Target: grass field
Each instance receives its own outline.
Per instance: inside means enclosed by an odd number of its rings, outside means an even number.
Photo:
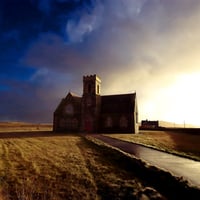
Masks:
[[[119,166],[116,162],[112,161],[112,157],[107,155],[106,152],[102,151],[89,143],[85,138],[75,135],[56,135],[51,132],[36,131],[32,132],[11,132],[0,132],[0,199],[5,200],[46,200],[75,199],[136,199],[148,184],[144,184],[134,173],[134,171],[127,171]]]
[[[164,199],[145,179],[140,177],[134,170],[134,166],[125,160],[119,161],[117,152],[114,154],[106,148],[99,147],[86,139],[80,135],[76,135],[56,134],[50,131],[52,129],[51,125],[37,125],[14,123],[8,124],[4,123],[0,123],[0,200],[50,200],[73,199],[92,199],[137,199],[151,197],[155,199]],[[199,140],[193,136],[189,139],[187,135],[181,136],[182,140],[180,142],[180,136],[176,134],[172,135],[168,133],[141,132],[143,133],[136,135],[125,134],[121,135],[117,134],[111,136],[125,140],[152,145],[162,148],[180,150],[185,148],[184,143],[191,142],[198,144]],[[197,145],[191,145],[189,152],[192,147]]]
[[[0,122],[0,133],[3,132],[19,132],[32,131],[30,132],[35,131],[51,131],[52,129],[52,124],[35,124],[19,122]]]
[[[127,141],[145,145],[145,146],[149,146],[157,149],[176,154],[184,156],[200,161],[200,134],[198,135],[194,135],[192,134],[168,131],[140,131],[140,133],[138,134],[107,134],[107,136]]]

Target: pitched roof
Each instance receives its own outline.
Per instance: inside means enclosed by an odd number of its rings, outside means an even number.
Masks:
[[[76,104],[76,105],[80,107],[81,105],[81,100],[82,98],[71,92],[69,92],[66,97],[62,99],[60,103],[56,109],[54,113],[55,113],[55,114],[60,112],[61,111],[62,111],[63,106],[65,106],[67,102],[71,101],[72,102]]]
[[[82,98],[80,96],[70,91],[70,93],[69,91],[66,97],[69,95],[71,95],[73,97],[77,97]]]
[[[69,92],[65,98],[65,100],[71,100],[76,103],[81,103],[81,99],[83,98],[79,96],[74,93],[70,92]]]
[[[102,96],[101,99],[101,113],[129,113],[134,112],[136,101],[136,93],[133,93],[129,94],[124,94],[114,95]]]

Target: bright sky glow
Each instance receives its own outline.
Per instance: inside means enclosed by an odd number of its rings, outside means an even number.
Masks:
[[[168,86],[158,91],[158,95],[154,96],[152,99],[145,103],[143,108],[146,113],[143,118],[148,118],[150,112],[154,120],[160,119],[171,122],[182,124],[184,123],[187,124],[199,125],[200,123],[199,119],[200,109],[199,103],[200,101],[200,94],[198,91],[198,87],[200,84],[200,70],[199,72],[187,74],[178,75],[175,81]]]
[[[165,117],[167,118],[166,119],[174,121],[178,121],[181,122],[185,121],[185,123],[194,124],[200,124],[199,118],[200,110],[199,101],[200,103],[200,94],[198,91],[198,87],[200,84],[200,72],[192,74],[185,74],[178,77],[177,76],[177,81],[169,87],[166,91],[172,98],[171,102],[169,102],[171,108],[170,110],[172,115],[171,116],[169,111],[165,113],[169,115]]]

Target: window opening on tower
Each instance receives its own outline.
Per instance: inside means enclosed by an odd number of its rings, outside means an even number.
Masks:
[[[88,84],[88,93],[91,93],[91,84]]]

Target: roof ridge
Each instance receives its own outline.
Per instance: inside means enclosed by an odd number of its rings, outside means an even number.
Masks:
[[[67,95],[67,96],[70,95],[73,97],[77,97],[81,98],[82,97],[77,94],[73,92],[69,91]]]
[[[114,94],[108,95],[110,94],[106,95],[101,95],[102,97],[105,96],[125,96],[132,95],[136,95],[136,92],[131,92],[133,93],[128,93],[118,94]]]

